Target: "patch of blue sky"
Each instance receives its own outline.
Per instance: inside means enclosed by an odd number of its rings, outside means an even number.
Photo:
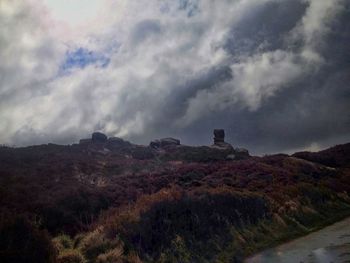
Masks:
[[[199,4],[199,0],[178,0],[177,4],[176,11],[185,12],[186,12],[187,16],[190,17],[194,16],[198,13],[200,12]],[[169,13],[171,10],[169,5],[167,2],[163,2],[160,7],[160,11],[163,13]]]
[[[66,53],[66,57],[61,67],[61,71],[65,72],[75,68],[84,68],[89,65],[93,64],[97,67],[103,67],[101,68],[108,66],[110,60],[105,54],[97,52],[94,52],[84,48],[81,47],[72,51],[67,51]]]
[[[194,16],[195,15],[199,12],[199,0],[179,0],[179,10],[182,10],[187,12],[187,16],[190,17]]]

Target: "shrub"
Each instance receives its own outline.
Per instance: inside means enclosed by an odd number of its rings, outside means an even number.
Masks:
[[[138,255],[134,252],[131,252],[126,256],[125,263],[142,263],[142,262]]]
[[[97,263],[123,263],[123,251],[124,253],[123,247],[120,246],[118,247],[98,256],[96,262]]]
[[[26,219],[24,218],[10,218],[0,223],[0,257],[2,263],[52,263],[56,261],[56,251],[46,231],[40,230]]]
[[[103,254],[117,245],[117,242],[106,238],[102,227],[98,228],[92,232],[88,233],[81,241],[79,246],[81,250],[86,257],[89,263],[90,262],[95,262],[96,258],[101,254]]]
[[[141,198],[136,204],[135,209],[140,209],[131,218],[123,217],[125,221],[116,226],[127,246],[135,249],[145,258],[150,257],[154,259],[159,258],[164,250],[168,249],[168,256],[171,256],[173,252],[176,257],[180,253],[181,257],[186,256],[186,251],[192,251],[192,255],[202,255],[210,261],[213,255],[219,252],[220,248],[228,244],[233,238],[228,230],[233,226],[242,227],[246,225],[255,224],[263,218],[269,217],[269,212],[266,200],[260,196],[255,194],[216,190],[212,192],[203,191],[195,192],[190,195],[175,195],[162,193],[162,192],[149,196],[150,203]],[[134,214],[135,210],[132,209],[129,213]],[[218,244],[213,246],[211,242]]]
[[[85,263],[86,261],[84,257],[79,250],[68,249],[66,250],[65,250],[58,256],[57,261],[59,263]]]
[[[79,233],[81,234],[77,234],[74,238],[73,243],[73,248],[78,248],[80,245],[85,236],[83,235],[85,234]]]
[[[57,250],[60,252],[66,249],[70,249],[73,248],[73,242],[71,238],[67,235],[63,234],[54,238],[52,241]]]
[[[180,262],[185,263],[191,263],[191,254],[188,250],[184,241],[180,236],[176,235],[176,237],[172,240],[170,248],[160,255],[159,261],[162,263]]]

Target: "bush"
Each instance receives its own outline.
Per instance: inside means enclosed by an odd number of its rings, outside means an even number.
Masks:
[[[107,252],[98,256],[96,262],[97,263],[123,263],[123,253],[124,251],[122,247],[117,247],[117,248],[110,250]]]
[[[81,253],[80,251],[71,249],[66,249],[68,250],[64,250],[58,257],[57,263],[85,263],[86,261],[84,257]]]
[[[40,230],[26,219],[24,218],[10,218],[0,223],[0,257],[2,263],[50,263],[56,261],[56,251],[46,231]]]
[[[162,263],[180,262],[185,263],[191,263],[191,254],[188,250],[184,241],[180,236],[177,236],[172,240],[170,248],[160,255],[159,261]]]
[[[173,256],[178,257],[180,252],[182,258],[186,254],[185,251],[192,251],[192,255],[200,255],[209,260],[212,260],[213,255],[217,253],[231,241],[233,237],[230,233],[229,229],[234,226],[240,228],[247,225],[256,224],[261,220],[269,216],[269,212],[267,201],[258,194],[233,192],[215,190],[218,192],[199,192],[192,195],[185,195],[177,199],[162,199],[149,204],[143,206],[147,209],[142,209],[136,219],[125,222],[118,229],[126,245],[129,244],[139,252],[142,257],[146,258],[150,257],[154,259],[159,258],[164,250],[168,248],[168,256],[174,252]],[[197,259],[191,258],[192,262],[201,262]],[[212,242],[218,244],[213,247]],[[154,195],[160,197],[159,193]],[[140,200],[136,205],[140,205]]]
[[[126,258],[125,263],[142,263],[142,262],[139,257],[135,252],[132,252],[128,254]]]
[[[53,243],[57,250],[60,252],[66,249],[70,249],[73,248],[73,242],[71,238],[67,235],[63,234],[59,236],[58,236],[52,240]]]
[[[103,254],[117,245],[117,243],[118,242],[107,239],[102,228],[98,228],[92,232],[87,234],[81,241],[79,246],[81,250],[86,257],[89,263],[90,262],[95,262],[95,261],[100,254]]]

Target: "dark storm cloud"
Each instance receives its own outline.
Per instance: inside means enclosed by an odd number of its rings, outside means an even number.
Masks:
[[[266,101],[257,111],[251,111],[234,104],[222,111],[215,111],[188,126],[185,130],[179,129],[175,134],[184,139],[188,143],[198,144],[211,142],[211,130],[217,127],[222,127],[227,130],[228,140],[235,144],[242,145],[260,153],[304,148],[314,143],[319,143],[321,148],[326,141],[327,146],[333,143],[339,143],[338,138],[350,138],[350,50],[348,46],[350,42],[350,19],[349,4],[346,4],[338,16],[329,23],[329,28],[323,41],[316,44],[316,49],[327,62],[319,68],[296,79],[284,89],[277,92],[275,96]],[[231,29],[229,38],[225,46],[231,52],[233,60],[238,60],[245,56],[265,51],[272,51],[278,49],[296,49],[301,48],[292,43],[288,42],[287,34],[299,24],[309,5],[304,2],[290,1],[288,2],[272,2],[256,9],[249,16],[245,17]],[[160,121],[160,125],[153,125],[153,129],[158,130],[160,135],[164,135],[174,133],[174,127],[170,125],[167,130],[165,123],[173,119],[173,109],[180,113],[186,106],[186,100],[194,96],[192,91],[181,95],[176,95],[172,98],[174,102],[164,112],[164,120]],[[199,85],[204,89],[209,89],[219,82],[220,77],[208,76],[193,81],[199,83],[205,83],[210,79],[213,85]],[[227,70],[226,78],[221,79],[224,81],[231,77],[231,73]]]
[[[251,55],[256,52],[270,51],[282,48],[286,49],[292,46],[286,39],[286,34],[290,31],[299,23],[301,18],[305,15],[305,11],[308,6],[307,2],[297,1],[272,1],[253,9],[248,15],[244,17],[236,24],[232,28],[225,46],[228,51],[235,57]]]
[[[146,40],[147,38],[152,36],[153,35],[157,35],[161,33],[162,29],[160,22],[161,21],[153,20],[145,20],[138,23],[133,30],[131,38],[131,43],[135,45],[136,45],[141,42]]]
[[[255,132],[245,139],[238,134],[233,139],[238,142],[243,142],[260,152],[281,151],[285,149],[301,148],[306,147],[312,143],[319,143],[321,147],[323,142],[327,140],[327,146],[336,143],[341,143],[338,138],[350,139],[350,57],[349,48],[346,43],[350,43],[350,13],[349,4],[346,4],[343,10],[331,24],[324,41],[317,43],[317,50],[327,62],[318,69],[304,76],[269,100],[257,112],[245,114],[245,118],[253,120],[250,129]]]

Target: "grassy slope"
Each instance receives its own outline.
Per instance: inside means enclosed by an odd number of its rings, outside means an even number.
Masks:
[[[302,153],[293,156],[279,155],[252,158],[238,161],[223,161],[224,157],[206,147],[190,149],[192,147],[170,149],[161,154],[148,148],[141,147],[114,149],[106,154],[99,152],[104,146],[89,147],[46,145],[19,149],[5,148],[0,149],[0,195],[0,210],[7,223],[19,215],[26,217],[41,229],[46,229],[55,236],[54,243],[59,253],[58,258],[59,262],[162,262],[238,262],[245,256],[262,249],[321,228],[350,214],[350,200],[347,194],[350,190],[350,175],[347,159],[349,152],[346,144],[314,155]],[[4,220],[0,220],[0,231],[6,227],[1,228]],[[64,235],[60,233],[68,233],[71,237]]]

